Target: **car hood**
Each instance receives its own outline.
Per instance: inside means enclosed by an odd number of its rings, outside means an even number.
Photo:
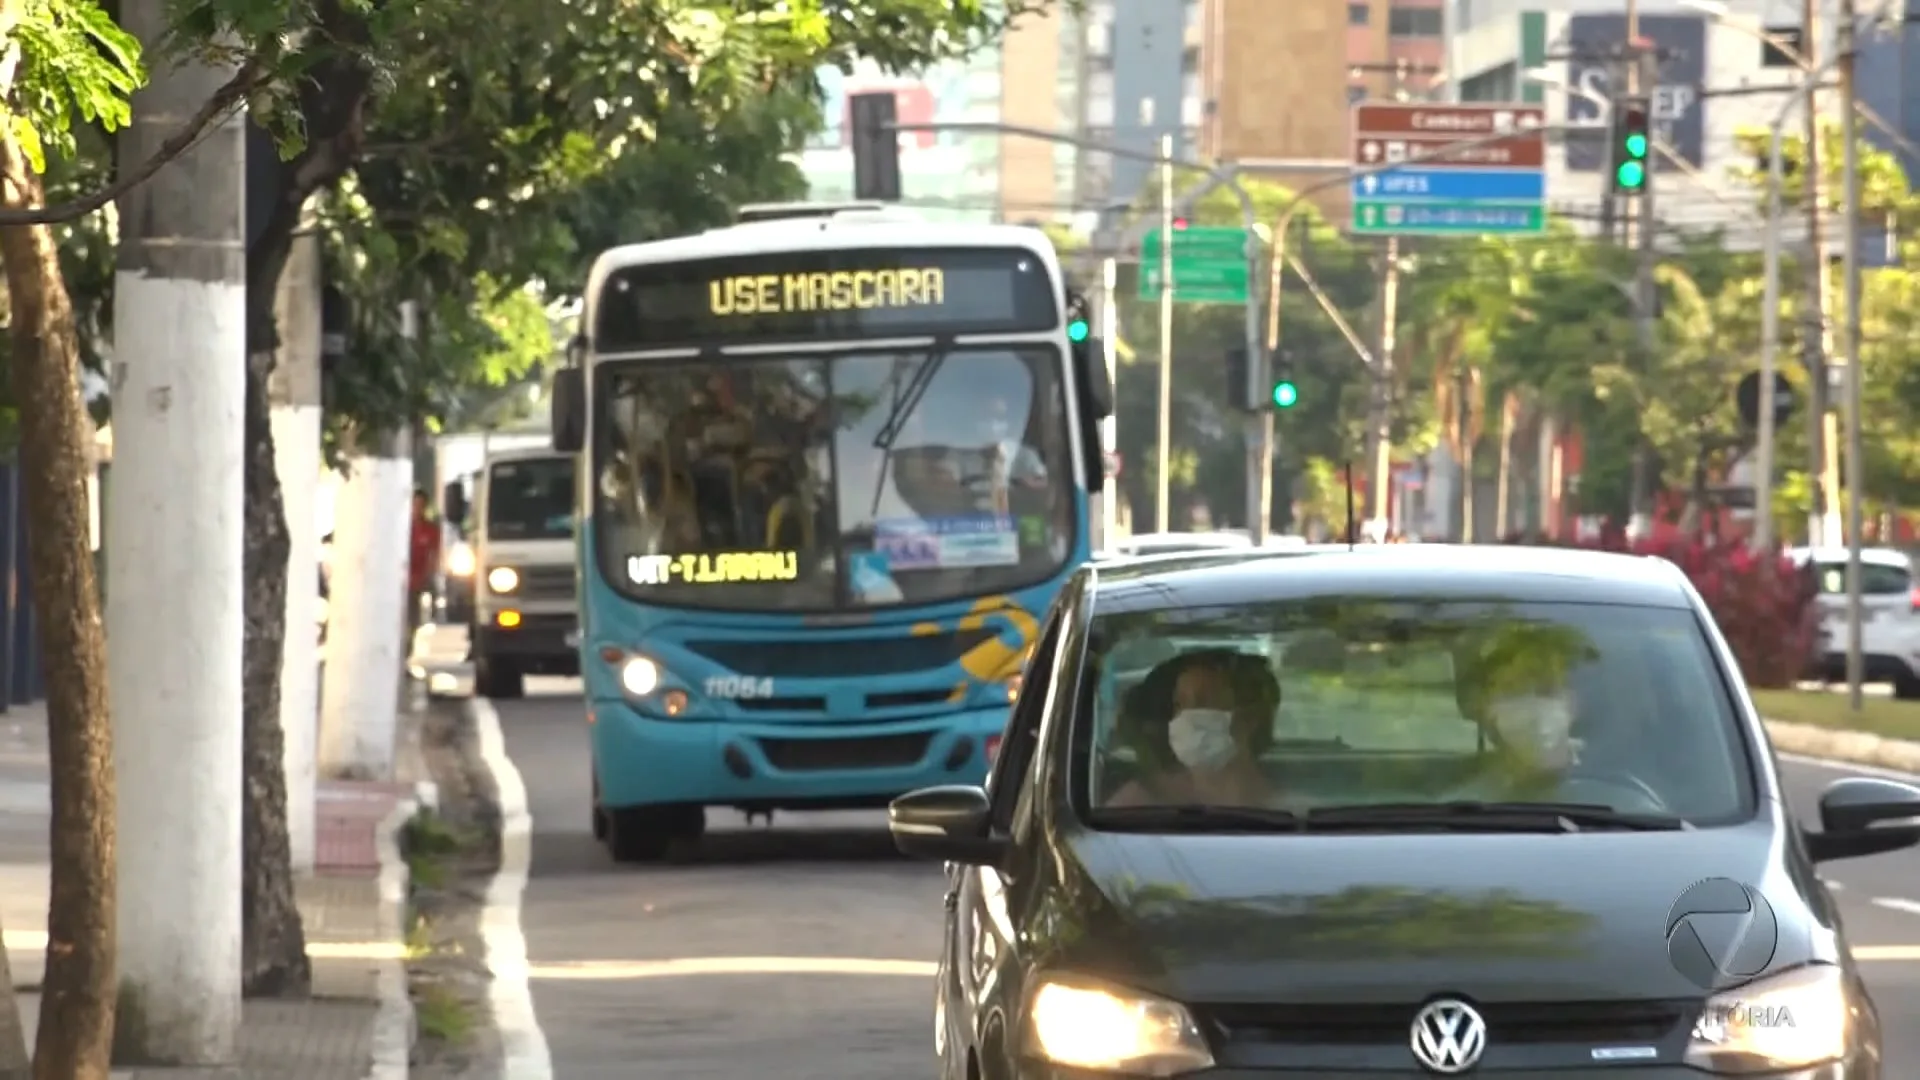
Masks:
[[[1443,989],[1488,1001],[1570,1001],[1695,998],[1703,991],[1679,972],[1668,956],[1667,930],[1681,895],[1704,878],[1723,877],[1754,886],[1771,910],[1757,918],[1753,934],[1771,916],[1776,944],[1768,971],[1841,956],[1828,900],[1803,861],[1787,850],[1784,818],[1773,811],[1739,827],[1660,833],[1174,836],[1082,832],[1067,838],[1060,894],[1065,916],[1046,925],[1074,929],[1054,935],[1051,962],[1187,1001],[1389,1003]]]

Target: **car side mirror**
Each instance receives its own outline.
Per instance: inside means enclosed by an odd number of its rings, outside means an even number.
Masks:
[[[898,851],[915,858],[982,866],[998,865],[1005,851],[1005,841],[991,836],[991,802],[983,787],[952,785],[919,790],[894,799],[888,807],[889,828]]]
[[[1920,824],[1889,825],[1884,823],[1920,819],[1920,786],[1876,777],[1853,777],[1836,781],[1823,792],[1819,801],[1820,832],[1808,838],[1811,857],[1819,861],[1884,853],[1920,844]]]

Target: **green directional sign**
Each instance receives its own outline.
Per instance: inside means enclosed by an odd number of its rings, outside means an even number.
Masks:
[[[1543,232],[1546,221],[1546,211],[1541,203],[1496,204],[1473,200],[1441,200],[1414,202],[1363,201],[1354,202],[1352,212],[1352,231],[1359,235],[1390,235],[1529,234]]]
[[[1174,298],[1184,303],[1246,304],[1249,295],[1248,234],[1244,228],[1210,227],[1189,227],[1173,231],[1172,265]],[[1143,241],[1139,296],[1148,299],[1158,298],[1161,288],[1162,232],[1149,232]]]

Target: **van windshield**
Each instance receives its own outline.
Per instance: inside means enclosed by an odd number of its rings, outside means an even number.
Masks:
[[[499,540],[565,540],[573,537],[575,512],[574,467],[571,456],[495,462],[488,470],[486,525],[489,537]]]
[[[1094,618],[1078,739],[1090,743],[1089,770],[1075,800],[1085,807],[1184,803],[1259,805],[1302,813],[1355,805],[1551,801],[1598,805],[1618,812],[1667,815],[1698,824],[1743,820],[1754,811],[1753,783],[1727,688],[1702,627],[1686,610],[1586,604],[1503,603],[1321,597],[1240,607],[1117,612]]]

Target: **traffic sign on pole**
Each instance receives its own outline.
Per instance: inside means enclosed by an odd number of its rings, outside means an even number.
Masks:
[[[1190,226],[1173,230],[1172,271],[1175,301],[1196,303],[1245,304],[1248,299],[1249,282],[1248,233],[1244,228]],[[1149,299],[1159,296],[1163,234],[1157,229],[1143,237],[1140,280],[1140,297]]]
[[[1380,170],[1353,178],[1353,232],[1371,235],[1527,234],[1544,231],[1546,216],[1544,110],[1539,106],[1519,104],[1444,105],[1370,102],[1355,105],[1352,115],[1352,165],[1357,170]],[[1509,132],[1513,136],[1448,150],[1449,145]]]

